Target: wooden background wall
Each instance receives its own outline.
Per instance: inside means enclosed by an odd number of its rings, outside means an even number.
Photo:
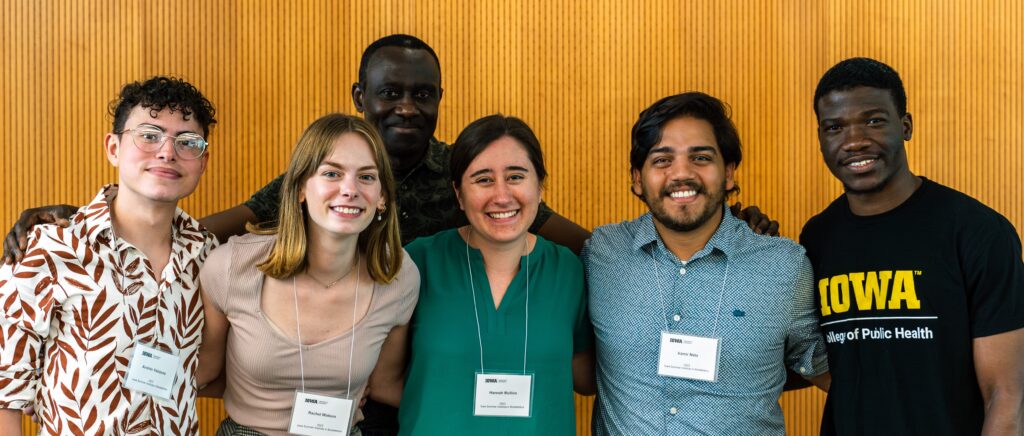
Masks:
[[[102,137],[111,127],[105,108],[123,83],[156,74],[180,75],[195,83],[217,106],[219,123],[212,133],[211,164],[196,193],[181,206],[198,217],[235,205],[283,169],[291,146],[305,125],[328,111],[354,112],[349,95],[362,48],[382,35],[399,32],[421,36],[439,52],[445,91],[437,136],[450,142],[471,119],[498,111],[520,116],[533,126],[547,151],[551,176],[545,198],[557,211],[588,228],[635,217],[645,208],[627,192],[629,130],[639,111],[661,96],[688,90],[704,90],[731,104],[746,150],[738,175],[743,203],[758,205],[781,222],[784,236],[795,237],[803,223],[840,193],[840,186],[828,173],[818,153],[811,100],[817,79],[834,62],[852,56],[873,56],[893,65],[905,79],[917,129],[908,147],[912,170],[971,194],[1007,216],[1019,230],[1024,228],[1024,30],[1024,7],[1016,0],[833,0],[642,0],[638,1],[466,0],[413,1],[265,0],[2,0],[0,11],[0,227],[6,229],[24,207],[43,204],[88,202],[102,184],[116,179],[101,153]],[[823,396],[808,389],[782,397],[789,434],[816,434]],[[204,434],[211,434],[222,414],[219,404],[210,400],[201,406]],[[589,434],[589,401],[579,401],[579,434]]]

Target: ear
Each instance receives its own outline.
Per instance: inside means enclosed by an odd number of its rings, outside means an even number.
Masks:
[[[383,196],[378,200],[376,208],[379,211],[383,209],[386,211],[385,206],[386,208],[387,203],[385,198]]]
[[[736,163],[730,163],[725,166],[726,192],[735,188],[734,175],[737,166]]]
[[[632,183],[631,187],[631,191],[635,196],[643,198],[642,179],[642,174],[640,169],[633,168],[631,171]]]
[[[364,109],[363,98],[364,92],[360,83],[356,82],[352,84],[351,96],[352,96],[353,103],[358,113],[363,113]]]
[[[306,201],[305,190],[305,184],[303,184],[300,188],[299,186],[298,195],[298,200],[300,204],[300,205]]]
[[[453,181],[452,186],[452,187],[456,196],[457,200],[458,201],[460,210],[465,210],[461,196],[460,190],[455,186],[454,182]]]
[[[118,167],[119,161],[120,135],[112,133],[106,133],[104,140],[104,148],[105,154],[108,160],[114,167]]]
[[[908,141],[911,139],[913,131],[913,122],[911,113],[906,113],[902,118],[903,135],[904,141]]]

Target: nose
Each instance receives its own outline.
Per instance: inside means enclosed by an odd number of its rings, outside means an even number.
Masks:
[[[857,151],[865,148],[869,146],[870,142],[867,135],[866,127],[853,125],[846,129],[846,136],[842,139],[842,143],[841,147],[843,151]]]
[[[341,195],[348,198],[353,199],[359,197],[357,186],[356,176],[350,174],[341,178],[339,190]]]
[[[683,157],[684,158],[675,159],[671,166],[668,168],[667,175],[670,181],[679,181],[692,179],[694,175],[693,165],[689,158]]]
[[[493,201],[499,204],[503,204],[511,202],[512,200],[511,190],[509,186],[505,181],[502,180],[495,183],[494,196]]]
[[[415,116],[419,114],[419,111],[415,103],[410,95],[406,95],[397,101],[395,109],[395,113],[398,115],[406,118]]]
[[[169,137],[163,137],[160,143],[159,147],[156,151],[156,158],[166,161],[175,161],[177,157],[175,148],[174,143],[174,139]]]

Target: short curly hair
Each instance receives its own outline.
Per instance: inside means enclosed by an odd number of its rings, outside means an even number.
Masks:
[[[212,103],[200,93],[198,89],[183,79],[164,76],[155,76],[144,81],[129,83],[123,86],[117,99],[110,103],[108,109],[113,118],[113,133],[122,133],[127,119],[133,108],[139,106],[150,110],[152,116],[164,109],[180,112],[186,121],[193,115],[203,129],[204,137],[208,135],[212,126],[217,122],[214,117],[216,111]]]

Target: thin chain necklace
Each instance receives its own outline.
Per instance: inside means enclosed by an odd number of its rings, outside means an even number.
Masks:
[[[337,279],[327,284],[320,280],[314,276],[308,271],[308,267],[304,273],[320,285],[325,289],[329,289],[344,279],[356,269],[357,262],[358,258],[358,253],[353,261],[353,264],[347,272],[343,275]]]

